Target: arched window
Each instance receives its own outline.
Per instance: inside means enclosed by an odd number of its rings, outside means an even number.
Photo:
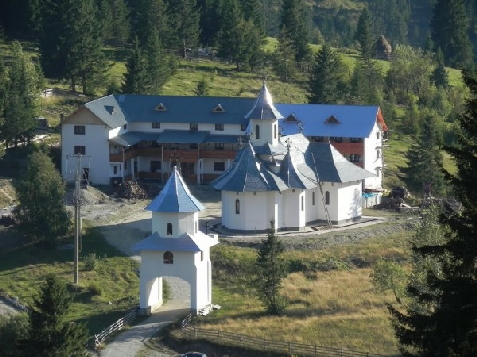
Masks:
[[[331,192],[327,191],[325,193],[325,201],[328,206],[330,203],[330,193]]]
[[[240,214],[240,200],[238,199],[236,199],[235,204],[235,208],[236,214]]]
[[[167,235],[172,235],[172,223],[167,223]]]
[[[305,210],[304,209],[304,198],[305,197],[301,196],[301,211]]]
[[[260,139],[260,126],[257,124],[255,128],[256,135],[256,139]]]
[[[315,205],[315,192],[312,192],[312,205]]]
[[[173,264],[173,256],[172,252],[168,251],[166,251],[163,256],[163,263],[166,264]]]
[[[277,137],[277,125],[275,124],[273,125],[274,131],[274,139],[278,138]]]

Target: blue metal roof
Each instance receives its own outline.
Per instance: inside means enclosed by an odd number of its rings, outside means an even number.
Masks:
[[[154,212],[198,212],[205,209],[201,202],[196,199],[189,190],[186,184],[185,184],[176,167],[175,166],[173,172],[159,194],[145,209]]]
[[[179,252],[177,251],[195,252],[204,251],[210,247],[217,244],[217,240],[206,235],[199,231],[198,233],[194,235],[186,234],[177,238],[169,238],[160,237],[158,233],[156,232],[134,245],[132,250],[141,251],[164,251]]]
[[[241,135],[214,135],[210,134],[205,140],[205,142],[216,143],[231,143],[238,144],[241,137]]]
[[[231,97],[213,97],[183,96],[123,95],[113,95],[116,100],[116,104],[125,114],[128,122],[152,122],[175,123],[212,123],[235,124],[246,124],[247,120],[244,119],[244,115],[253,103],[255,98]],[[219,104],[223,111],[217,111]],[[159,105],[162,105],[163,110],[157,109]]]
[[[251,144],[247,143],[237,154],[236,158],[231,166],[217,179],[211,183],[214,188],[222,190],[240,192],[282,191],[288,188],[279,177],[268,170],[263,163],[256,160],[254,150]]]
[[[207,137],[210,133],[207,131],[194,131],[182,130],[184,131],[178,130],[165,130],[158,135],[157,142],[160,143],[200,143],[205,142]]]
[[[141,141],[156,141],[158,138],[160,134],[158,133],[151,133],[134,131],[130,131],[125,133],[111,139],[109,139],[113,142],[114,142],[123,146],[131,146]]]
[[[378,106],[338,105],[312,104],[277,104],[276,107],[284,115],[285,119],[280,121],[279,125],[281,129],[282,135],[288,135],[298,133],[300,129],[297,122],[288,122],[286,118],[292,115],[302,123],[303,134],[307,136],[350,137],[364,138],[369,136],[376,122],[379,109]],[[339,123],[326,123],[327,119],[333,115]]]
[[[263,120],[272,119],[282,119],[283,117],[273,104],[272,97],[268,90],[268,89],[264,81],[260,91],[260,92],[251,110],[245,115],[245,119],[265,119]]]

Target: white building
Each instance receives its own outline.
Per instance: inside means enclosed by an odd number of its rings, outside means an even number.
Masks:
[[[71,155],[84,155],[81,166],[84,177],[93,184],[109,184],[131,179],[155,179],[165,183],[174,165],[178,166],[185,181],[194,184],[211,182],[227,170],[232,163],[241,142],[245,141],[247,127],[261,130],[259,139],[255,139],[257,144],[269,142],[273,136],[280,137],[300,132],[312,142],[329,142],[351,162],[376,175],[363,180],[363,191],[380,191],[383,177],[383,135],[387,130],[379,106],[288,104],[277,104],[276,109],[284,116],[268,129],[248,114],[256,99],[251,98],[126,95],[109,95],[87,103],[62,121],[62,175],[66,178],[72,178],[76,170],[76,160],[69,159]]]
[[[222,225],[230,230],[245,231],[263,231],[268,229],[272,220],[277,230],[301,230],[311,223],[327,222],[331,225],[355,220],[361,218],[362,196],[362,181],[375,175],[351,163],[328,142],[312,143],[302,134],[279,136],[277,128],[283,117],[273,104],[271,96],[264,84],[256,102],[245,118],[250,122],[249,140],[238,153],[233,163],[226,172],[213,182],[213,187],[222,191]]]
[[[192,195],[175,167],[162,191],[145,209],[152,211],[152,234],[135,245],[133,249],[140,251],[141,260],[140,273],[140,309],[143,314],[149,314],[163,303],[163,276],[170,276],[178,277],[189,283],[191,288],[191,308],[195,313],[211,304],[212,300],[212,271],[210,257],[210,247],[219,243],[216,236],[207,236],[199,230],[198,212],[203,210],[204,206]]]

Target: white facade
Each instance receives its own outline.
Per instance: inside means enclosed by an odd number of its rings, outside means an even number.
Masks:
[[[322,183],[323,196],[319,187],[305,190],[291,189],[281,192],[272,191],[264,192],[238,192],[222,191],[222,224],[225,228],[235,231],[264,231],[270,228],[270,221],[274,220],[276,230],[303,230],[308,224],[328,222],[328,217],[332,224],[339,224],[351,221],[361,217],[362,211],[361,199],[362,191],[361,181],[347,183],[332,183],[326,182]]]

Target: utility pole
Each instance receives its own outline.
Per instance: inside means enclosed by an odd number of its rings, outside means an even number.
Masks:
[[[81,212],[81,183],[83,171],[82,168],[82,158],[85,156],[80,154],[76,154],[74,155],[66,155],[67,159],[72,158],[76,159],[77,165],[75,176],[75,185],[73,203],[74,201],[74,225],[75,229],[74,242],[74,283],[75,285],[79,283],[79,276],[78,272],[79,260],[79,252],[82,248],[82,235]]]

